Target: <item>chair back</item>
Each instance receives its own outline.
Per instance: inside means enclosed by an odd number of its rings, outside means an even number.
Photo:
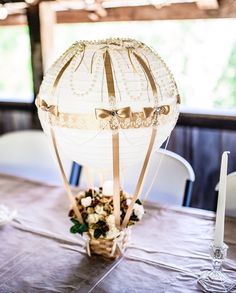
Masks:
[[[226,199],[226,210],[225,212],[227,216],[229,216],[236,217],[236,172],[233,172],[227,175],[227,180]],[[215,189],[217,192],[218,193],[219,188],[219,184],[218,182]]]
[[[22,131],[11,132],[0,136],[0,173],[8,174],[25,178],[54,185],[62,185],[62,182],[57,163],[55,159],[54,154],[50,149],[52,147],[43,131],[39,130],[26,130]],[[63,158],[63,162],[66,174],[69,176],[71,171],[72,161]]]
[[[173,152],[164,149],[160,149],[154,152],[151,159],[145,181],[142,194],[145,195],[151,184],[153,179],[154,175],[158,168],[158,172],[152,188],[148,197],[148,201],[156,201],[160,203],[166,204],[179,205],[189,206],[191,198],[192,184],[195,179],[195,175],[193,170],[190,164],[182,157]],[[124,189],[131,193],[134,192],[135,186],[139,173],[141,169],[141,164],[135,166],[129,170],[124,174]]]

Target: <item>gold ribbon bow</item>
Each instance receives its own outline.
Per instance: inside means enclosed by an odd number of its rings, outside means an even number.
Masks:
[[[148,118],[154,116],[156,114],[160,114],[167,115],[170,111],[170,106],[166,105],[163,106],[154,108],[150,107],[144,107],[143,110],[145,118]]]
[[[125,108],[121,108],[116,110],[98,109],[95,109],[95,114],[97,119],[107,119],[111,118],[116,117],[123,119],[127,118],[131,118],[131,108],[129,107],[123,107]]]
[[[40,108],[40,109],[44,111],[49,112],[55,116],[58,116],[58,107],[54,105],[48,105],[46,101],[44,100],[42,100],[38,98],[36,100],[36,106]]]

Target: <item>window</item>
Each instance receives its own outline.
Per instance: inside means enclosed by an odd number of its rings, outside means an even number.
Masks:
[[[0,94],[0,101],[7,102],[16,102],[31,103],[33,100],[33,87],[32,74],[30,52],[30,43],[29,38],[28,27],[24,25],[20,25],[18,26],[0,26]]]
[[[97,23],[65,24],[58,24],[54,26],[55,48],[55,52],[54,57],[56,58],[74,42],[78,40],[104,38],[117,36],[118,37],[128,37],[135,38],[144,42],[154,48],[163,58],[173,73],[177,82],[182,98],[182,111],[190,112],[213,113],[236,113],[236,19],[217,19],[215,20],[147,21]]]

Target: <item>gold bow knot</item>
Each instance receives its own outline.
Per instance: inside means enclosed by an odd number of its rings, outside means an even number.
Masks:
[[[129,107],[123,107],[125,108],[121,108],[116,110],[98,109],[95,109],[95,114],[97,119],[109,119],[115,117],[117,117],[121,119],[130,118],[131,118],[131,108]]]
[[[44,111],[49,112],[55,116],[58,116],[58,107],[54,105],[48,105],[46,101],[44,100],[40,100],[38,97],[36,100],[36,106],[40,108],[40,109]]]
[[[166,105],[159,107],[153,107],[155,108],[149,107],[144,107],[143,110],[145,118],[148,118],[153,116],[157,114],[157,115],[160,114],[167,115],[170,111],[170,106]]]

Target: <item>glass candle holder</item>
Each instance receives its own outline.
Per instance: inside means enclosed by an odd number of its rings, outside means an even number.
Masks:
[[[213,244],[211,244],[210,249],[210,254],[212,258],[212,269],[208,271],[203,272],[198,279],[198,282],[201,286],[204,292],[224,293],[231,292],[232,290],[236,285],[236,281],[229,278],[222,270],[222,265],[225,258],[226,258],[228,246],[227,246],[224,242],[222,246],[216,246]]]

